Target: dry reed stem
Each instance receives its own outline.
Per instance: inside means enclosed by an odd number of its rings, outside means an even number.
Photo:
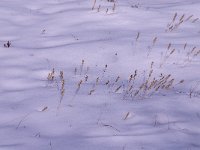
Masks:
[[[136,38],[136,40],[137,42],[140,36],[140,32],[138,32]]]

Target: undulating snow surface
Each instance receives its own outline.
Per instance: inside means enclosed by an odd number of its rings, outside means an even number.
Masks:
[[[141,149],[150,150],[200,150],[200,45],[199,41],[200,33],[200,0],[109,0],[73,0],[0,0],[0,150],[137,150]]]

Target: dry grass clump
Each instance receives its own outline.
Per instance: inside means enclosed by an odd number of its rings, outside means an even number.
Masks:
[[[173,56],[175,57],[176,56],[177,63],[174,62],[174,64],[177,64],[185,66],[190,63],[196,58],[199,56],[200,56],[200,48],[198,48],[195,46],[188,46],[188,43],[183,44],[183,48],[173,48],[172,44],[170,42],[167,47],[166,51],[161,53],[160,68],[162,68],[167,62],[168,60],[170,63],[169,59]]]
[[[116,94],[122,97],[122,99],[130,99],[135,100],[140,99],[144,99],[156,94],[162,93],[162,91],[168,91],[178,84],[182,84],[184,81],[183,79],[178,82],[177,83],[171,74],[167,74],[161,73],[158,76],[154,68],[154,62],[151,63],[149,69],[144,71],[140,71],[137,69],[134,70],[133,74],[130,74],[128,78],[125,79],[119,75],[115,77],[107,75],[108,65],[106,64],[101,71],[94,75],[89,74],[88,69],[85,65],[85,61],[82,59],[80,67],[76,67],[75,72],[74,77],[76,86],[75,86],[73,99],[79,94],[85,94],[91,96],[95,94],[98,89],[98,93],[107,94]],[[60,94],[59,104],[58,108],[60,107],[62,100],[65,94],[65,85],[64,72],[61,70],[57,76],[54,67],[50,73],[49,73],[47,78],[50,83],[55,83]],[[97,70],[101,70],[98,67]],[[167,47],[170,49],[170,46]],[[79,92],[81,89],[81,93]]]
[[[87,74],[90,68],[89,67],[85,65],[85,61],[84,58],[81,62],[81,65],[79,67],[75,67],[74,72],[75,77],[77,75],[82,76],[83,75],[87,76],[88,79],[88,77]]]
[[[176,12],[173,17],[172,20],[167,26],[166,32],[171,32],[177,29],[184,23],[190,21],[188,22],[194,23],[198,21],[200,19],[198,18],[194,18],[194,15],[186,16],[185,14],[179,15],[178,14],[177,12]]]
[[[171,43],[169,43],[167,49],[164,54],[162,52],[161,58],[160,67],[162,67],[167,61],[170,57],[171,56],[175,53],[176,49],[174,48],[172,48]]]
[[[153,68],[153,61],[152,63],[148,73],[144,78],[145,78],[141,83],[140,78],[142,78],[138,76],[137,73],[135,73],[134,78],[130,78],[128,84],[127,84],[125,89],[123,93],[124,95],[124,99],[126,99],[130,97],[133,99],[138,98],[144,98],[153,95],[153,94],[161,92],[163,90],[170,90],[175,84],[175,80],[172,76],[171,74],[164,74],[162,73],[158,76],[153,76],[154,69]],[[135,78],[137,75],[139,79],[136,81],[135,82]],[[184,82],[184,80],[182,80],[177,83],[179,84]],[[131,79],[133,80],[130,80]]]
[[[53,81],[55,77],[55,70],[54,67],[50,73],[48,73],[47,81],[48,80],[49,81]]]
[[[107,89],[108,94],[109,93],[118,94],[122,96],[124,100],[125,99],[132,99],[145,98],[165,90],[166,91],[170,90],[173,87],[184,82],[184,80],[178,81],[180,82],[175,82],[175,78],[173,78],[171,74],[165,74],[161,73],[158,77],[154,75],[154,70],[153,65],[154,67],[154,62],[152,62],[149,69],[148,74],[142,76],[140,72],[136,69],[133,74],[131,74],[127,80],[124,80],[119,76],[113,79],[109,77],[106,77],[104,74],[107,69],[108,65],[105,65],[104,69],[102,70],[102,74],[103,74],[100,79],[100,77],[96,77],[96,80],[90,81],[88,81],[88,74],[85,78],[84,82],[88,82],[93,87],[88,91],[88,95],[90,95],[94,94],[97,89],[97,85],[104,89]],[[80,80],[82,81],[79,81],[77,91],[79,91],[81,86],[84,80]]]
[[[186,54],[186,59],[184,61],[185,65],[191,62],[192,62],[193,59],[200,55],[200,49],[198,49],[195,45],[193,48],[189,49],[187,53]]]
[[[58,109],[60,106],[65,93],[65,85],[64,72],[62,71],[59,72],[59,75],[56,76],[56,73],[54,67],[50,73],[49,72],[47,78],[48,84],[50,84],[54,86],[54,85],[56,86],[58,91],[59,91],[59,96],[60,94]]]
[[[93,0],[92,9],[93,10],[97,10],[97,12],[105,12],[107,14],[111,14],[115,12],[116,10],[116,5],[117,1],[115,0]]]
[[[200,91],[199,86],[200,88],[200,81],[198,81],[192,86],[191,87],[189,91],[189,94],[190,98],[200,96]]]

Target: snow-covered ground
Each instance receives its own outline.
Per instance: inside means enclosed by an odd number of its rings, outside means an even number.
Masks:
[[[137,150],[141,149],[150,150],[200,150],[200,45],[199,41],[200,33],[200,0],[113,0],[74,0],[0,0],[0,137],[0,150]]]

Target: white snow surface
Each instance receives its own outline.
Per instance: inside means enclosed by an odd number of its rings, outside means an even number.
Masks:
[[[116,0],[110,2],[106,0],[93,0],[0,0],[0,150],[138,150],[142,149],[149,150],[200,150],[200,45],[199,41],[200,33],[200,0]],[[160,87],[149,88],[154,76],[157,83],[168,75],[171,77],[162,82]],[[7,44],[8,40],[12,44],[9,48]],[[60,78],[60,71],[64,73]],[[144,82],[149,89],[145,89]]]

